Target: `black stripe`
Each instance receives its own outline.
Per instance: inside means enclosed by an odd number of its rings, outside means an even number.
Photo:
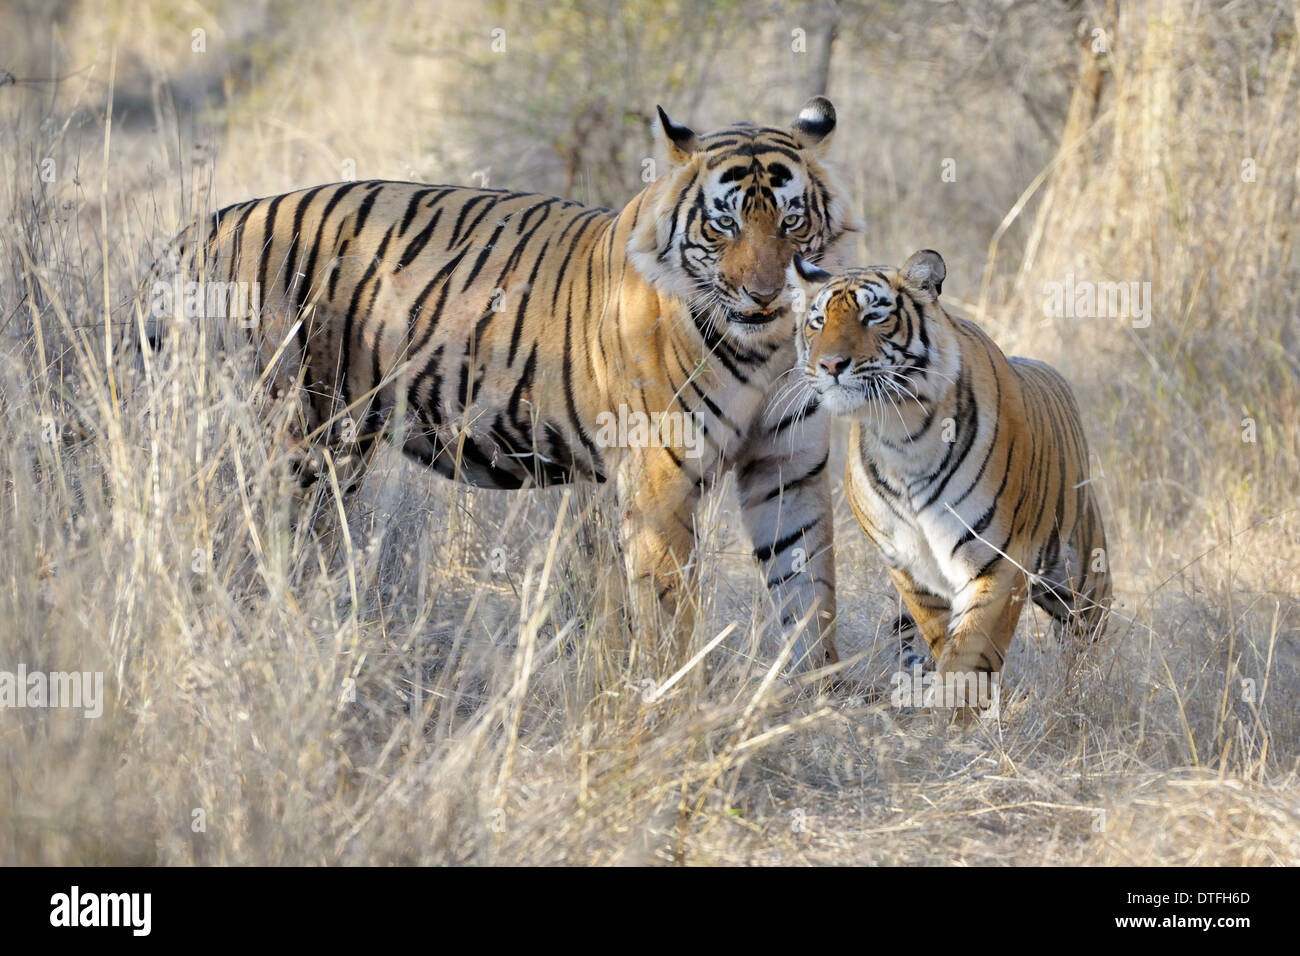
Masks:
[[[512,332],[507,359],[507,367],[513,366],[517,351],[530,297],[542,263],[548,250],[550,243],[549,239],[543,244],[528,278],[528,286],[521,296],[519,304],[516,308],[516,319]]]
[[[755,547],[753,554],[760,561],[766,561],[782,553],[820,523],[822,516],[818,515],[812,521],[800,528],[777,540],[770,546]]]
[[[274,237],[273,232],[278,206],[286,196],[280,195],[271,200],[267,212],[267,216],[263,234],[263,248],[258,271],[258,282],[259,296],[266,287],[265,282],[267,269],[274,246]]]
[[[426,225],[404,249],[398,261],[397,270],[401,270],[407,268],[425,246],[439,223],[443,210],[440,208],[435,211],[430,220]]]
[[[342,356],[343,396],[345,406],[351,404],[351,347],[357,307],[367,284],[376,273],[396,225],[390,226],[361,280],[355,287],[348,307],[346,311],[342,347]]]
[[[379,193],[387,183],[380,182],[373,185],[370,192],[364,197],[358,211],[357,218],[352,235],[354,239],[359,236],[368,218],[370,212]]]
[[[340,200],[349,192],[359,184],[355,182],[351,182],[338,187],[330,199],[322,213],[313,245],[309,254],[305,271],[306,275],[305,281],[299,286],[295,304],[296,312],[300,313],[304,305],[306,299],[308,288],[313,278],[315,265],[328,217]],[[304,341],[304,356],[305,354],[305,339]]]
[[[286,257],[286,266],[284,290],[286,298],[290,294],[297,272],[296,266],[300,241],[300,236],[304,215],[313,198],[327,186],[322,185],[308,191],[303,195],[294,211],[293,220],[293,230],[291,244]]]
[[[399,238],[404,235],[415,215],[418,210],[421,199],[432,192],[432,189],[422,189],[413,193],[404,214],[397,234]]]
[[[235,281],[242,258],[242,245],[244,228],[249,217],[259,203],[249,203],[237,222],[233,232],[232,245],[231,282]]]
[[[574,430],[585,448],[587,449],[592,472],[598,476],[597,480],[603,480],[604,476],[599,464],[603,459],[595,444],[587,434],[577,413],[574,390],[572,352],[572,283],[569,287],[568,305],[565,310],[565,337],[561,372],[567,412]]]
[[[790,490],[798,487],[808,482],[823,472],[828,464],[828,454],[811,470],[801,477],[785,484],[779,484],[768,493],[759,504],[770,501]]]
[[[460,241],[462,228],[469,213],[474,207],[481,203],[488,203],[488,208],[497,201],[497,196],[492,193],[480,193],[469,198],[463,205],[455,223],[449,245],[454,248]],[[466,238],[473,231],[486,213],[487,207],[466,231]]]

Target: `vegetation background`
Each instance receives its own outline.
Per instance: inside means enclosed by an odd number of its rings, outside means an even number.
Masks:
[[[1300,787],[1297,782],[1300,477],[1300,135],[1299,10],[1293,0],[1047,0],[773,2],[585,0],[554,4],[311,0],[0,0],[0,669],[104,671],[105,716],[31,709],[0,711],[0,863],[631,863],[1270,864],[1300,862]],[[488,183],[622,205],[641,187],[655,104],[700,131],[740,119],[783,125],[810,93],[824,91],[840,113],[832,155],[866,221],[858,261],[898,263],[918,247],[938,248],[948,262],[947,305],[981,323],[1007,351],[1052,361],[1073,383],[1088,423],[1118,602],[1106,641],[1073,673],[1037,613],[1026,613],[1008,667],[1000,716],[964,730],[889,704],[891,586],[835,487],[841,636],[854,693],[810,700],[770,674],[774,652],[754,639],[760,589],[725,488],[708,501],[698,648],[736,624],[684,681],[629,663],[608,613],[610,544],[595,490],[508,495],[456,488],[390,455],[346,513],[322,497],[349,535],[315,536],[294,525],[272,408],[239,354],[196,346],[141,375],[106,358],[106,322],[133,322],[137,286],[160,246],[196,213],[245,198],[350,177]],[[1045,315],[1044,288],[1069,276],[1085,282],[1150,282],[1150,322]]]

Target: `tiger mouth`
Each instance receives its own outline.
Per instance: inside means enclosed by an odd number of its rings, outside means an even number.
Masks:
[[[864,387],[854,384],[835,382],[830,384],[814,383],[813,388],[819,397],[833,414],[855,416],[870,404],[872,398]]]
[[[727,317],[729,323],[756,326],[767,325],[781,318],[785,313],[785,307],[781,306],[767,310],[758,310],[751,312],[741,312],[737,310],[728,310]]]
[[[855,382],[843,382],[833,381],[829,383],[818,381],[813,384],[818,393],[824,395],[837,394],[844,398],[866,402],[870,396],[868,389],[863,384]]]

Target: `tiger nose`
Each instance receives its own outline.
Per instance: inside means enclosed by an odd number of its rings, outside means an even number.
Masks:
[[[767,291],[758,291],[746,288],[744,291],[750,298],[762,308],[766,308],[778,297],[782,290],[781,286]]]
[[[830,374],[834,378],[838,378],[838,375],[847,368],[850,363],[850,358],[846,356],[831,356],[820,358],[819,363],[820,367]]]

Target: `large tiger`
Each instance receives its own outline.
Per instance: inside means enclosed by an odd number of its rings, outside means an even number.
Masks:
[[[694,513],[703,490],[734,469],[743,519],[797,660],[805,667],[833,663],[834,576],[827,464],[827,419],[815,409],[774,404],[781,376],[794,366],[793,255],[826,261],[854,225],[841,191],[821,163],[837,121],[829,100],[809,100],[788,130],[739,123],[701,137],[658,110],[670,168],[617,212],[548,196],[458,186],[369,181],[337,183],[231,205],[212,216],[201,242],[182,235],[176,257],[200,261],[208,281],[251,284],[261,301],[252,338],[270,382],[304,389],[303,433],[336,443],[353,439],[363,450],[383,434],[401,440],[404,451],[445,476],[488,488],[511,489],[579,480],[616,481],[634,619],[642,628],[661,628],[676,614],[693,564]],[[690,630],[678,616],[677,635]]]
[[[800,369],[824,409],[852,419],[846,478],[848,500],[862,527],[881,550],[907,611],[897,625],[903,638],[919,627],[942,674],[1000,673],[1027,594],[1052,617],[1057,636],[1098,637],[1111,597],[1104,530],[1090,481],[1088,452],[1081,417],[1069,386],[1060,374],[1042,362],[1005,355],[973,322],[947,314],[939,300],[947,268],[938,253],[922,249],[901,266],[852,269],[837,276],[797,259],[796,266],[802,278],[820,284],[797,334]],[[920,663],[905,650],[904,667]]]

